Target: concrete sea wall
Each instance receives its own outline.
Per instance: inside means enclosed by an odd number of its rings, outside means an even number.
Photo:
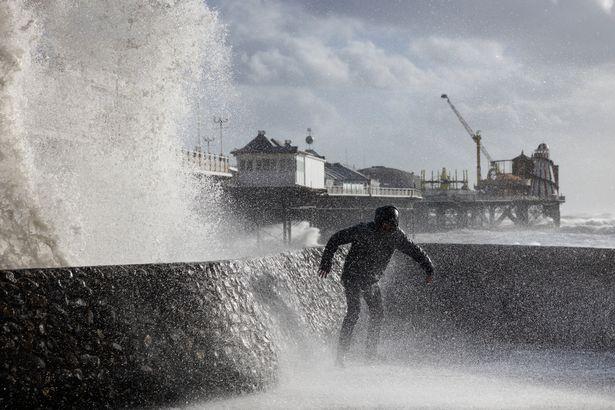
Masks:
[[[320,256],[320,249],[307,249],[302,251],[248,260],[211,262],[196,264],[167,264],[0,271],[0,407],[82,407],[88,403],[111,407],[162,404],[223,394],[234,394],[262,389],[276,381],[280,350],[284,348],[285,332],[294,332],[299,341],[303,337],[324,346],[337,326],[344,307],[340,285],[333,281],[314,281],[314,267]]]
[[[0,407],[71,406],[137,406],[172,403],[184,400],[263,389],[275,383],[282,351],[290,349],[305,353],[317,346],[325,347],[335,337],[345,309],[342,289],[337,278],[321,281],[315,276],[322,249],[312,248],[247,260],[217,262],[0,271]],[[418,267],[401,255],[396,256],[384,285],[388,320],[412,323],[435,341],[455,331],[482,340],[556,345],[574,348],[615,349],[615,249],[527,247],[519,246],[430,244],[425,246],[437,265],[437,276],[432,287],[424,286]],[[337,273],[342,259],[338,254]]]
[[[437,276],[432,286],[424,286],[417,268],[396,257],[389,276],[386,297],[389,314],[399,321],[411,323],[422,332],[428,334],[431,341],[448,338],[453,333],[484,342],[516,342],[574,348],[603,349],[615,349],[615,249],[452,244],[428,244],[424,247],[432,257],[437,267]]]

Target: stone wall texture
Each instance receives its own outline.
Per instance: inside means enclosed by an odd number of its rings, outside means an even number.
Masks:
[[[615,249],[486,245],[426,244],[425,248],[436,264],[437,276],[432,286],[425,287],[418,268],[396,256],[386,288],[388,314],[402,321],[412,322],[423,331],[429,332],[432,340],[450,337],[450,331],[482,341],[518,342],[561,347],[599,349],[615,349]]]
[[[320,256],[320,249],[305,250],[249,260],[209,262],[198,264],[167,264],[0,271],[0,407],[82,407],[89,403],[97,407],[129,407],[171,403],[223,394],[234,394],[262,389],[276,381],[280,349],[284,348],[284,333],[296,329],[310,339],[324,345],[338,324],[344,307],[339,283],[332,281],[315,281],[314,267]]]
[[[214,262],[0,271],[0,407],[110,407],[158,405],[264,389],[276,382],[281,352],[288,349],[312,349],[316,346],[327,346],[336,336],[346,306],[337,276],[321,281],[316,275],[322,248],[309,248],[256,259]],[[411,322],[435,338],[445,338],[453,331],[484,340],[554,345],[576,348],[615,349],[615,250],[605,249],[477,245],[429,244],[424,246],[437,265],[437,276],[432,286],[424,286],[419,268],[400,254],[395,257],[384,285],[389,319]],[[342,255],[338,255],[335,274],[339,273]]]

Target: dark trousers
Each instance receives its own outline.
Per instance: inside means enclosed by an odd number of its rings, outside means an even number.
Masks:
[[[361,306],[361,296],[365,300],[369,311],[369,323],[366,344],[366,355],[371,358],[375,355],[379,338],[381,325],[384,315],[381,292],[378,283],[368,284],[357,283],[349,281],[344,283],[345,292],[347,304],[347,312],[341,328],[338,349],[338,355],[343,357],[349,349],[351,343],[353,330],[356,323],[359,317]]]

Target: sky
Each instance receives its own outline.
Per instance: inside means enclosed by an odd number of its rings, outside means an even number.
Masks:
[[[511,159],[523,151],[529,155],[543,141],[551,147],[551,157],[560,167],[561,193],[566,196],[563,214],[615,212],[615,163],[615,8],[612,0],[524,0],[506,1],[484,0],[383,1],[361,0],[208,0],[208,5],[218,12],[227,29],[227,42],[231,49],[234,88],[224,144],[230,149],[244,146],[262,128],[270,138],[289,139],[304,149],[306,129],[311,127],[315,149],[331,162],[340,162],[359,167],[383,165],[416,172],[442,169],[467,169],[474,180],[475,146],[440,95],[446,92],[471,126],[483,134],[483,143],[494,159]]]

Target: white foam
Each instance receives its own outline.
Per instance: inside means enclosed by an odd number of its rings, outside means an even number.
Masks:
[[[423,408],[497,408],[508,409],[531,408],[609,408],[615,405],[615,397],[585,390],[530,382],[507,377],[476,373],[441,367],[386,365],[370,366],[352,364],[343,370],[327,366],[303,366],[288,370],[282,377],[279,386],[266,392],[225,400],[203,403],[189,407],[194,409],[239,408]]]
[[[456,243],[521,245],[550,246],[592,247],[605,248],[615,248],[615,218],[608,214],[595,215],[585,214],[564,216],[561,220],[561,228],[557,229],[547,226],[542,226],[523,228],[512,226],[505,226],[493,229],[463,229],[443,232],[415,234],[415,239],[419,242]]]
[[[199,114],[209,118],[225,107],[202,105],[221,100],[229,86],[229,48],[225,43],[225,29],[201,0],[162,0],[127,2],[123,0],[30,2],[24,0],[0,4],[0,24],[2,28],[0,76],[9,80],[1,90],[0,108],[3,119],[9,119],[0,131],[2,144],[2,205],[0,251],[4,251],[0,267],[20,267],[63,264],[107,264],[208,259],[218,255],[222,243],[217,236],[220,217],[216,204],[220,194],[215,185],[191,179],[175,155],[175,150],[182,146],[181,125],[192,111],[196,94],[216,91],[215,97],[203,96]],[[42,244],[53,251],[63,256],[43,258],[38,250]]]

